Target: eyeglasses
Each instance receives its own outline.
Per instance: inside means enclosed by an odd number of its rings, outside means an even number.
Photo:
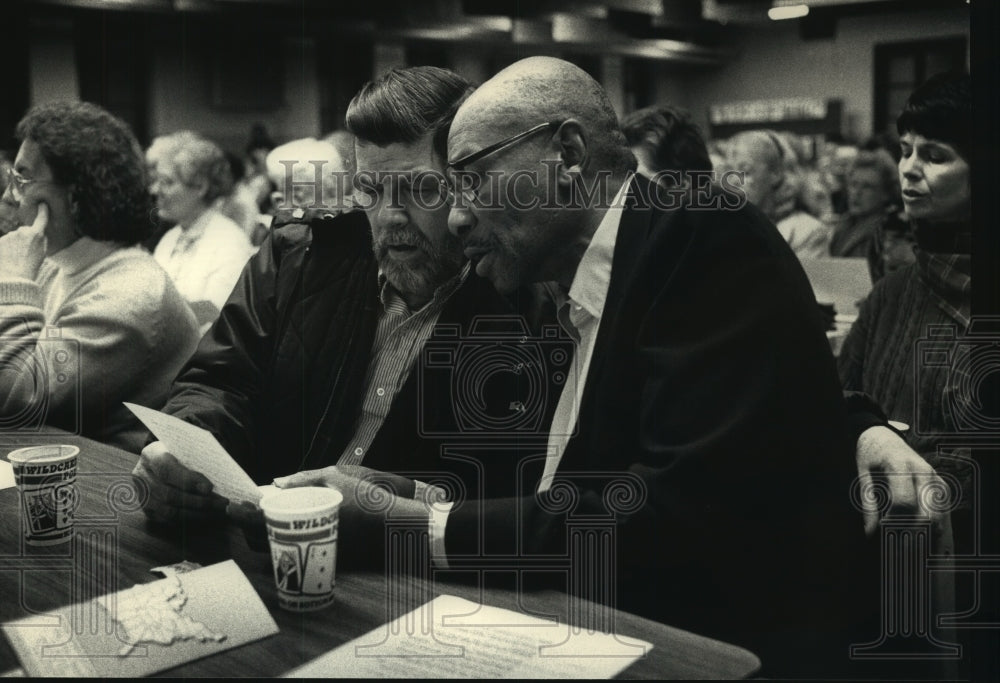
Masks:
[[[7,169],[8,182],[8,186],[15,201],[19,202],[23,200],[24,196],[24,188],[29,185],[35,183],[52,183],[55,181],[49,180],[42,180],[26,178],[18,173],[12,166]]]
[[[452,173],[462,173],[466,166],[504,149],[508,148],[542,130],[553,130],[562,124],[561,119],[540,124],[502,140],[447,164],[447,172]],[[458,191],[450,181],[442,188],[445,193],[447,202],[452,206],[456,205]],[[467,188],[463,187],[460,192],[463,200],[470,202],[476,198],[473,188]]]
[[[364,209],[371,208],[383,198],[387,198],[389,208],[403,208],[408,207],[426,210],[440,209],[442,200],[446,200],[446,180],[438,170],[421,170],[407,173],[392,172],[362,171],[356,175],[353,197],[357,206]]]

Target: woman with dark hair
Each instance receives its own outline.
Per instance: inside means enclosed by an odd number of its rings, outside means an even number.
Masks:
[[[944,449],[946,435],[962,431],[962,417],[974,413],[969,401],[977,398],[960,390],[964,377],[953,369],[962,365],[923,362],[917,341],[949,329],[957,339],[966,333],[970,324],[971,165],[970,158],[972,127],[971,88],[969,74],[943,74],[934,77],[911,94],[897,123],[903,153],[898,166],[904,209],[914,229],[916,262],[887,274],[875,286],[846,339],[838,361],[844,388],[866,392],[882,407],[889,419],[905,425],[904,436],[908,444],[942,475],[965,490],[971,470],[962,454]],[[956,545],[962,538],[956,525]],[[967,496],[959,506],[969,505]],[[914,471],[922,465],[914,460]]]
[[[212,142],[192,132],[184,131],[155,138],[145,156],[152,174],[150,190],[155,198],[159,218],[177,224],[165,233],[153,252],[154,257],[170,275],[178,289],[192,307],[203,332],[214,322],[253,251],[249,238],[244,230],[218,210],[217,202],[231,193],[233,186],[232,171],[223,151]]]
[[[0,430],[37,432],[43,423],[129,448],[140,446],[140,426],[121,402],[125,401],[159,407],[166,398],[170,383],[197,344],[197,326],[192,313],[167,276],[139,244],[152,230],[142,151],[126,124],[97,106],[86,103],[53,103],[31,109],[16,128],[21,142],[3,201],[16,206],[18,229],[0,238],[0,385]]]

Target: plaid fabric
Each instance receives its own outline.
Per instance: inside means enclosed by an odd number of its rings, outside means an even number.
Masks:
[[[967,253],[954,253],[950,254],[934,253],[917,249],[916,254],[922,279],[928,284],[936,298],[938,306],[964,330],[969,327],[971,316],[971,256]]]

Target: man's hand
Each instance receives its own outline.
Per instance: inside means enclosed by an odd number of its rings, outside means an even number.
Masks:
[[[170,453],[162,443],[157,441],[144,448],[132,475],[143,482],[150,492],[143,509],[150,519],[160,522],[169,522],[208,519],[221,519],[228,503],[227,499],[213,492],[211,482],[202,474],[186,468]]]
[[[900,437],[887,427],[877,426],[865,430],[858,439],[856,455],[858,474],[863,490],[872,488],[875,480],[885,481],[891,497],[891,506],[886,516],[901,513],[912,516],[923,516],[936,522],[941,521],[943,514],[929,507],[922,502],[937,486],[943,491],[947,490],[947,486],[930,465]],[[876,532],[880,519],[880,514],[876,502],[863,497],[865,534],[870,535]]]
[[[391,493],[402,498],[413,498],[416,485],[414,481],[408,478],[358,465],[338,465],[315,470],[307,470],[285,477],[274,479],[274,484],[280,488],[289,488],[303,486],[326,486],[340,489],[346,496],[345,487],[355,487],[361,482],[383,486]]]
[[[343,496],[340,512],[338,551],[338,561],[356,567],[379,568],[385,566],[386,528],[395,520],[403,519],[412,520],[417,519],[428,525],[430,521],[429,510],[423,503],[412,499],[413,482],[404,478],[365,468],[344,468],[332,466],[323,469],[306,471],[275,479],[273,484],[283,489],[307,486],[325,486],[338,489]],[[398,491],[397,483],[410,482],[409,496],[394,495],[378,481],[387,481]],[[363,478],[354,477],[345,473],[348,469]]]
[[[35,219],[31,226],[23,226],[0,237],[0,272],[6,276],[34,280],[46,255],[47,241],[45,230],[48,223],[49,213],[46,203],[39,203]]]

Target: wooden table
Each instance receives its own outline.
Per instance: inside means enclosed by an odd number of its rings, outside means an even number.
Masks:
[[[15,448],[44,443],[68,443],[80,446],[78,488],[81,495],[74,543],[54,548],[36,548],[22,544],[17,489],[0,490],[0,620],[6,621],[72,604],[161,578],[148,570],[187,559],[205,566],[232,558],[242,569],[279,626],[280,634],[166,671],[170,677],[275,677],[375,628],[441,594],[451,594],[490,605],[545,615],[558,615],[572,625],[575,621],[567,594],[556,591],[524,591],[489,588],[436,573],[429,579],[387,578],[384,574],[338,570],[335,604],[325,610],[299,614],[279,609],[268,553],[251,551],[241,530],[225,525],[181,529],[159,527],[149,522],[140,509],[130,473],[137,456],[87,439],[66,435],[0,443],[2,457]],[[744,678],[758,671],[761,662],[746,650],[619,611],[614,614],[615,632],[651,642],[655,647],[622,673],[622,678]],[[20,666],[9,643],[0,638],[0,672]]]

